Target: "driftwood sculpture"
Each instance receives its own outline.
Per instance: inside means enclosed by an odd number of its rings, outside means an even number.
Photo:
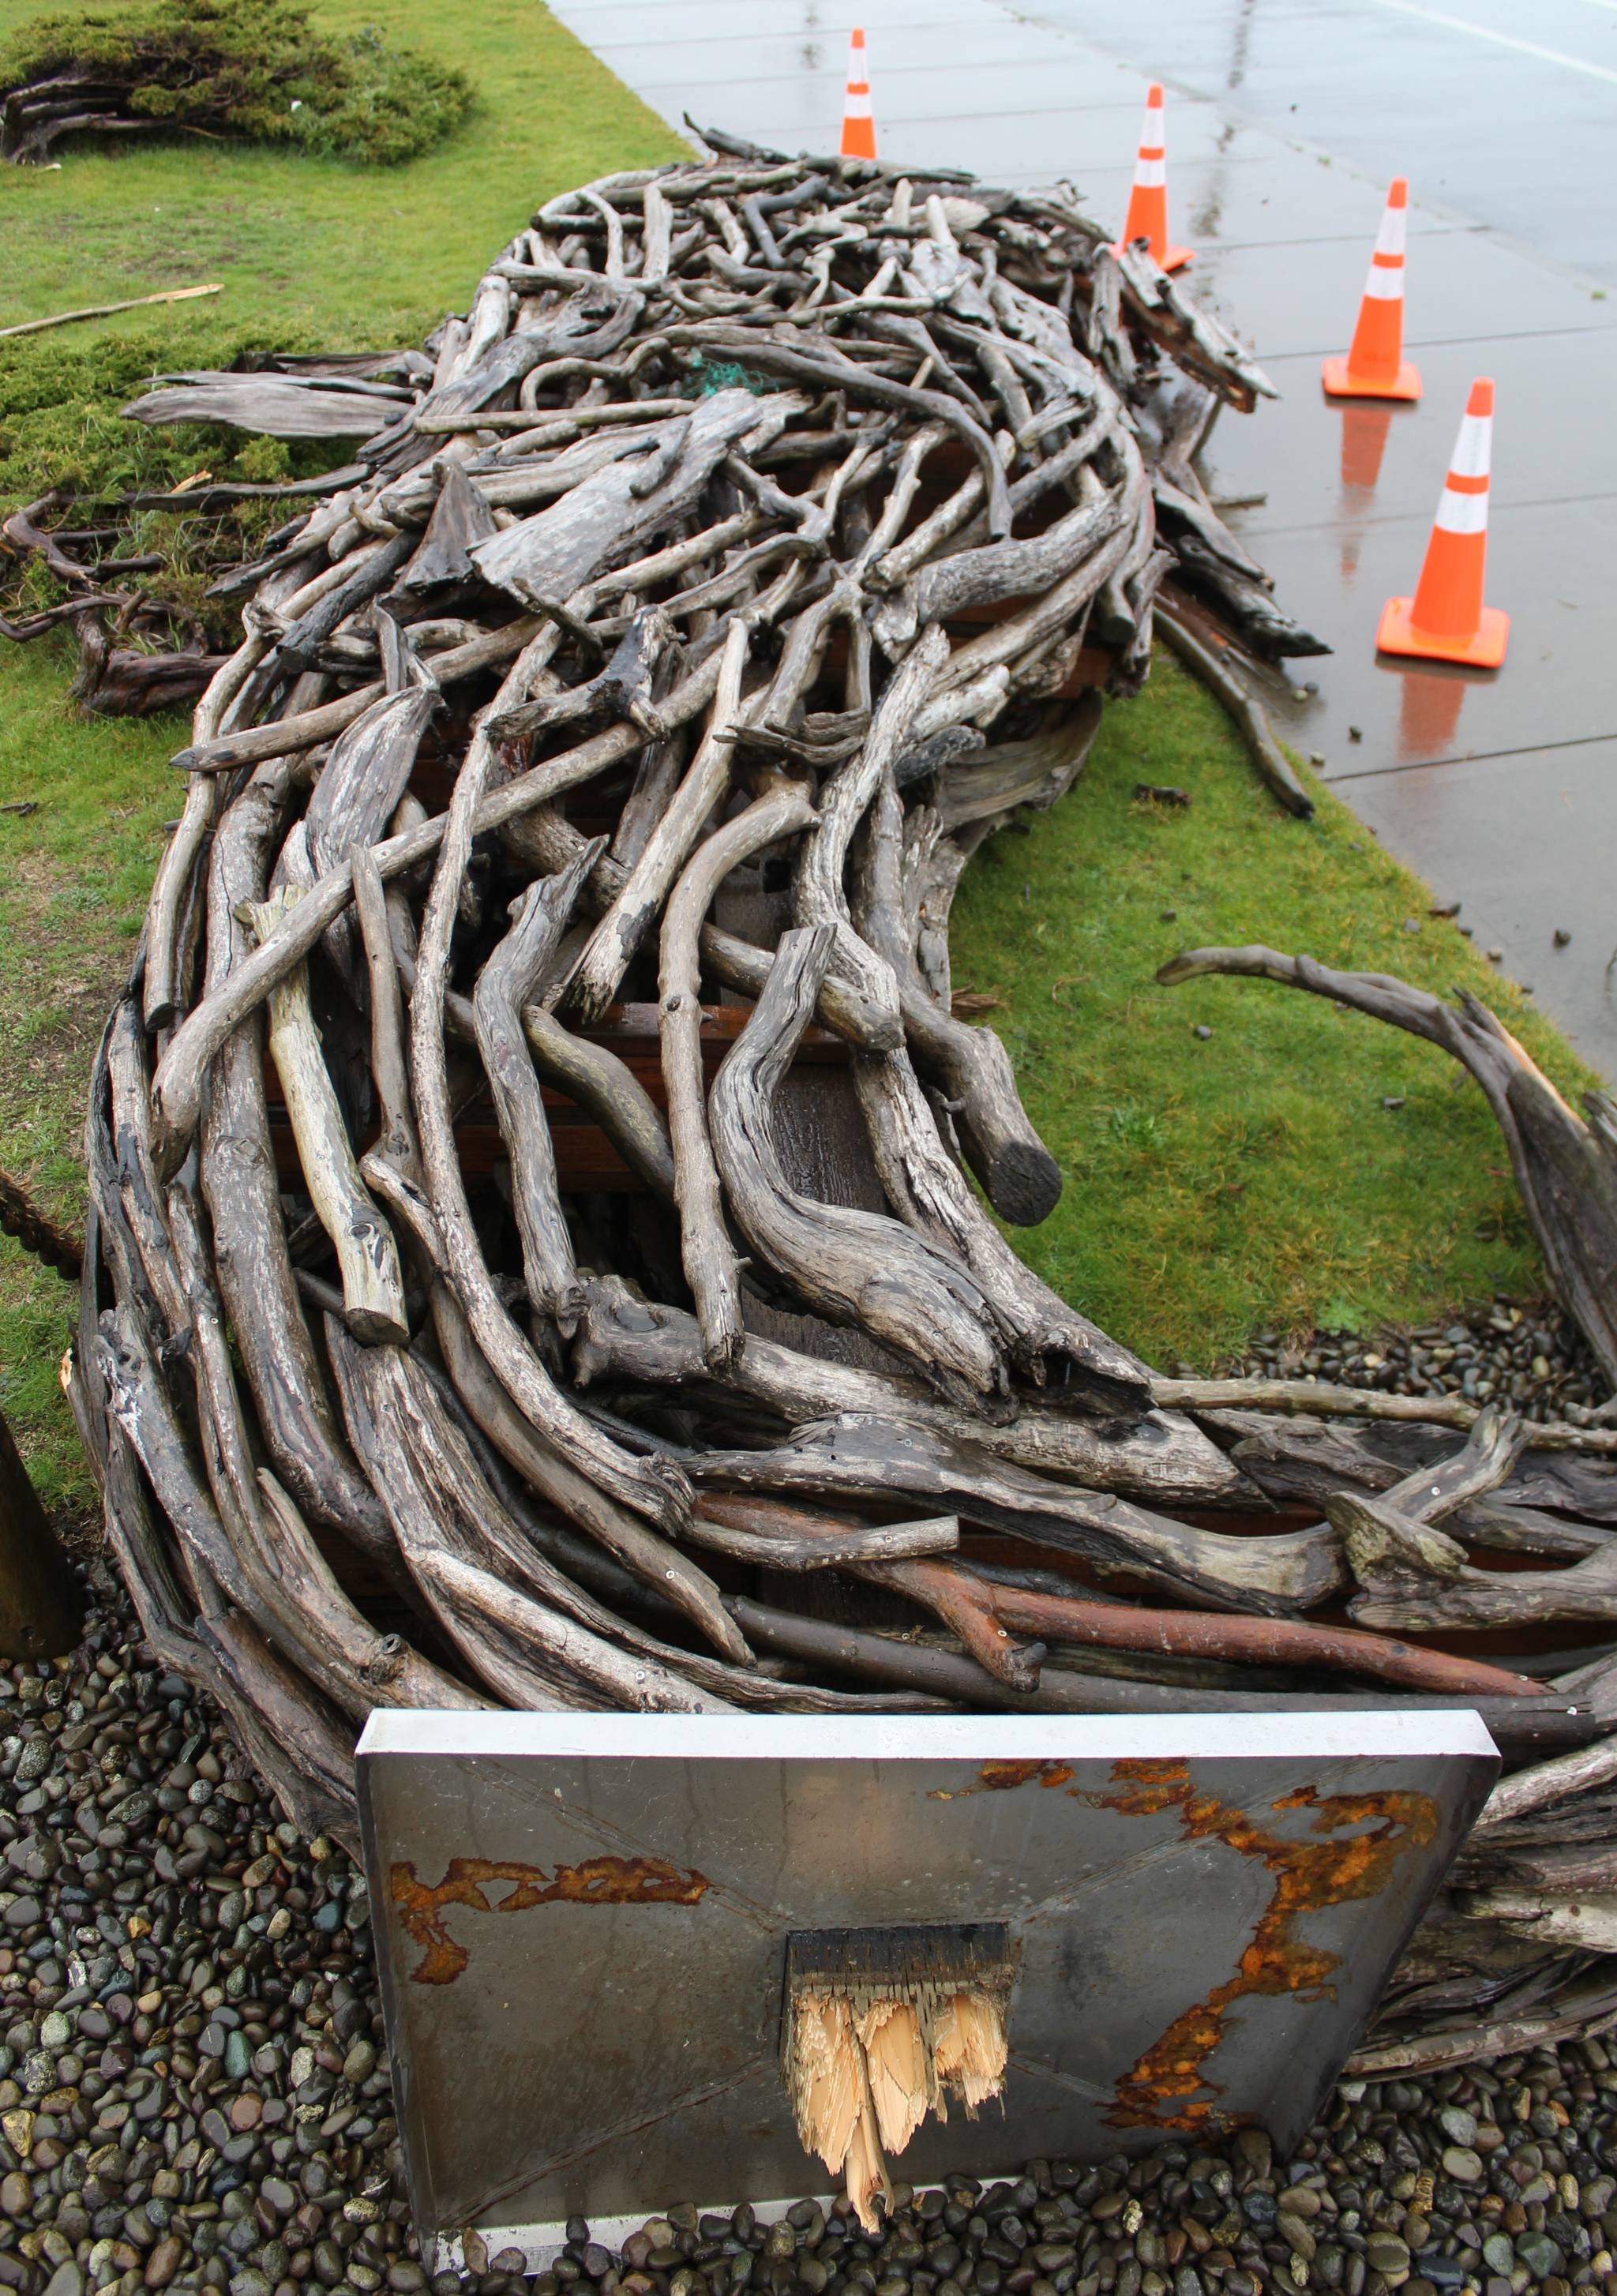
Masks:
[[[1062,1180],[1022,1108],[1005,1047],[954,1008],[948,914],[970,853],[1020,806],[1054,803],[1079,775],[1102,702],[1146,673],[1156,588],[1169,571],[1260,652],[1310,648],[1209,505],[1188,460],[1219,402],[1250,407],[1266,381],[1137,247],[1119,261],[1068,201],[759,152],[712,135],[712,160],[612,178],[548,202],[423,352],[385,360],[393,398],[337,371],[184,377],[131,411],[365,439],[353,462],[239,574],[244,636],[197,702],[183,814],[157,873],[138,966],[104,1033],[88,1122],[91,1211],[70,1390],[104,1489],[109,1535],[160,1656],[217,1693],[300,1823],[347,1832],[354,1731],[374,1704],[1138,1711],[1475,1702],[1518,1765],[1473,1894],[1452,1903],[1402,2002],[1408,2030],[1498,2014],[1536,2031],[1587,2013],[1587,1934],[1531,1861],[1567,1792],[1612,1773],[1600,1737],[1617,1689],[1605,1653],[1577,1673],[1508,1633],[1473,1657],[1424,1626],[1542,1617],[1494,1556],[1553,1558],[1561,1619],[1609,1616],[1617,1435],[1510,1425],[1339,1393],[1304,1419],[1291,1391],[1165,1382],[1021,1263],[1000,1226],[1042,1218]]]

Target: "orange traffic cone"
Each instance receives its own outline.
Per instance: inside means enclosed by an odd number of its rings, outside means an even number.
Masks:
[[[1494,387],[1491,379],[1473,381],[1415,596],[1391,598],[1384,606],[1377,633],[1377,648],[1389,652],[1495,668],[1505,659],[1509,615],[1483,604],[1487,518]]]
[[[862,28],[855,28],[851,34],[841,148],[841,156],[874,160],[877,156],[874,120],[866,59],[866,36]]]
[[[1193,260],[1193,250],[1169,244],[1166,191],[1163,91],[1161,84],[1152,84],[1148,91],[1134,179],[1123,233],[1112,252],[1120,255],[1133,241],[1145,236],[1153,260],[1163,269],[1171,273]]]
[[[1412,400],[1422,395],[1418,368],[1401,360],[1408,201],[1408,181],[1400,176],[1391,183],[1350,348],[1346,357],[1327,357],[1323,364],[1324,388],[1332,395]]]

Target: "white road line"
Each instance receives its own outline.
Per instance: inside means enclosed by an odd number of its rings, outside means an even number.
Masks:
[[[1375,4],[1487,41],[1529,56],[1617,86],[1617,69],[1601,67],[1564,53],[1526,41],[1430,7],[1416,4],[1416,0],[1374,0]]]

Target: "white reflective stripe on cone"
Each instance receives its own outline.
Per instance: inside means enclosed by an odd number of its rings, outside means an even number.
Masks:
[[[1137,188],[1154,188],[1165,186],[1165,160],[1161,156],[1152,159],[1142,158],[1137,160],[1134,181]]]
[[[1436,528],[1451,534],[1469,536],[1484,534],[1487,529],[1488,496],[1486,493],[1462,493],[1446,487],[1440,498],[1435,521]]]
[[[1384,209],[1376,241],[1376,253],[1385,256],[1403,257],[1407,250],[1408,209],[1404,207],[1388,207]]]
[[[850,88],[847,92],[845,101],[845,117],[866,118],[872,116],[872,103],[868,88],[859,92]]]
[[[1467,478],[1488,477],[1490,469],[1491,416],[1466,414],[1463,419],[1449,469],[1454,474]]]
[[[1380,300],[1400,300],[1404,293],[1402,268],[1382,266],[1373,262],[1369,269],[1365,292],[1367,299]]]

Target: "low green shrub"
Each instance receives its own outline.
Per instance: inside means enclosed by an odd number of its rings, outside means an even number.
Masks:
[[[102,119],[250,139],[357,163],[390,166],[414,158],[457,128],[472,106],[472,87],[463,73],[390,44],[374,26],[342,41],[316,35],[306,10],[275,0],[147,0],[126,9],[42,17],[0,46],[0,94],[8,99],[27,89],[49,108],[25,119],[13,103],[0,147],[9,157],[42,158],[61,133],[95,132],[95,121],[83,119],[112,93]],[[48,87],[62,81],[83,84],[86,101],[69,87]]]

